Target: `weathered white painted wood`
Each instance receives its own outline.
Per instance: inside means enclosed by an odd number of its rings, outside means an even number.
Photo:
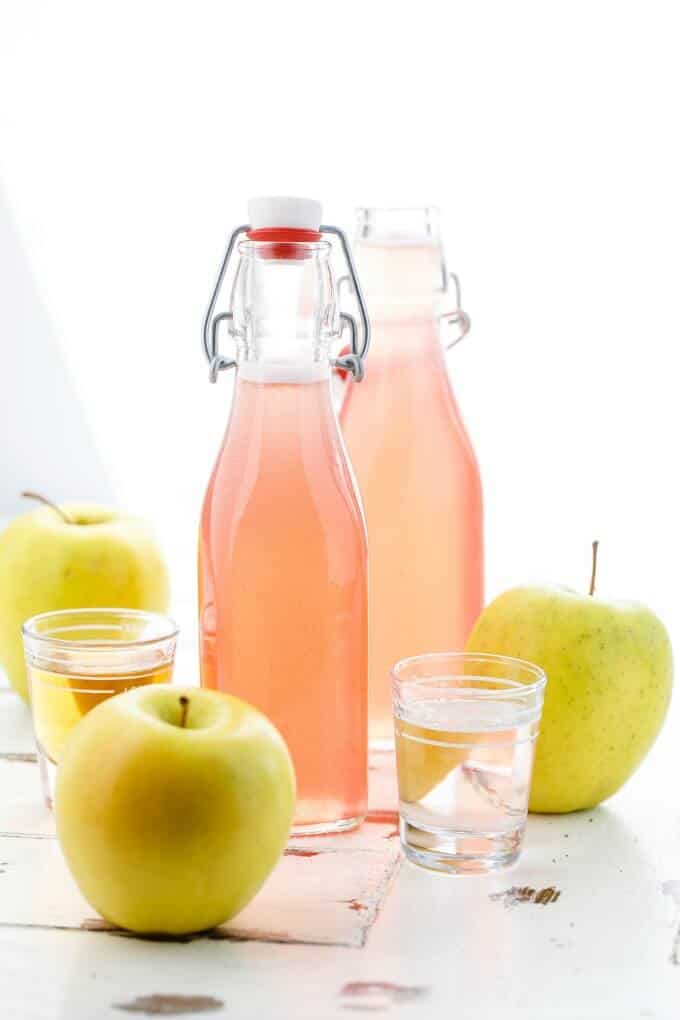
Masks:
[[[293,840],[265,886],[239,917],[214,936],[360,947],[377,915],[399,863],[399,850],[394,819],[378,798],[373,820],[357,832],[334,837]],[[69,874],[56,841],[53,814],[42,804],[38,768],[30,748],[32,737],[25,707],[10,693],[2,698],[3,718],[0,722],[0,788],[4,794],[0,803],[0,860],[5,860],[0,907],[0,925],[63,929],[104,928],[100,923],[92,924],[94,913],[81,897]],[[382,768],[371,769],[376,796],[384,796],[392,778],[389,758],[382,757]],[[4,737],[8,727],[12,732],[11,739]]]
[[[680,917],[676,894],[680,877],[680,814],[676,794],[678,724],[675,710],[662,739],[636,777],[604,808],[574,816],[530,819],[526,849],[517,867],[492,877],[446,878],[403,865],[363,948],[200,940],[185,944],[150,942],[102,933],[0,927],[0,1016],[9,1020],[118,1020],[143,1014],[120,1011],[114,1004],[152,1008],[152,995],[172,995],[188,1017],[236,1017],[241,1020],[332,1020],[362,1011],[417,1020],[653,1020],[676,1020],[680,1006],[680,966],[673,962]],[[37,860],[53,842],[16,840],[4,837],[0,862],[32,853]],[[0,865],[0,905],[10,902],[11,867]],[[213,999],[225,1008],[206,1014],[190,1010],[191,999],[198,1003]],[[394,845],[391,822],[384,822],[384,839]],[[554,887],[560,896],[536,897],[536,891]],[[372,772],[374,779],[388,790],[389,776]],[[40,888],[41,870],[31,872],[32,885]],[[8,797],[8,783],[1,781],[0,801]],[[303,839],[292,847],[304,850],[311,842]],[[56,894],[48,890],[44,897],[52,903]],[[24,898],[34,895],[22,884]]]
[[[385,841],[382,849],[347,849],[335,852],[320,850],[286,854],[258,895],[234,921],[213,933],[210,937],[230,937],[285,942],[313,943],[355,947],[363,945],[368,928],[375,918],[397,864],[398,848],[394,842]],[[108,928],[82,898],[65,865],[56,838],[0,835],[0,874],[2,894],[0,902],[0,925],[102,931]]]

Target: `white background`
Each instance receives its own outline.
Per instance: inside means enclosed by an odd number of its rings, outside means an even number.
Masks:
[[[540,578],[586,587],[592,537],[601,539],[600,592],[645,600],[678,632],[678,376],[679,302],[678,36],[673,3],[582,2],[356,3],[264,3],[53,0],[0,0],[0,191],[43,306],[34,329],[52,329],[120,505],[152,517],[171,555],[181,624],[193,628],[194,551],[200,501],[228,414],[229,383],[209,386],[199,341],[202,314],[229,228],[245,219],[245,199],[256,192],[307,194],[324,199],[325,219],[352,228],[354,205],[401,203],[441,205],[449,265],[459,272],[474,332],[450,357],[451,375],[481,464],[486,497],[488,595],[517,582]],[[46,445],[61,425],[29,385],[18,402],[16,428],[0,438],[1,458],[28,428],[45,431]],[[106,486],[87,469],[72,495],[87,498]],[[17,341],[0,306],[2,358]],[[0,364],[0,398],[6,404],[17,385]],[[30,450],[25,485],[40,471],[36,452]]]

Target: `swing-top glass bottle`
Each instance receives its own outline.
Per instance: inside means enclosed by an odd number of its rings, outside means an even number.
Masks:
[[[201,684],[236,695],[262,710],[280,730],[291,752],[297,778],[297,804],[294,831],[304,833],[338,831],[356,826],[365,814],[367,791],[367,554],[364,518],[331,398],[331,372],[338,364],[361,378],[369,325],[362,305],[363,329],[337,310],[335,285],[329,262],[331,246],[323,234],[332,233],[341,241],[353,275],[354,269],[344,236],[333,228],[319,227],[320,206],[301,200],[260,199],[250,203],[251,226],[233,232],[204,326],[204,343],[214,379],[221,368],[237,368],[231,416],[205,498],[200,535],[199,565]],[[234,248],[239,256],[228,313],[215,314],[217,299]],[[227,322],[237,357],[228,359],[218,353],[218,327]],[[345,325],[352,330],[352,348],[344,358],[332,359],[331,350]]]

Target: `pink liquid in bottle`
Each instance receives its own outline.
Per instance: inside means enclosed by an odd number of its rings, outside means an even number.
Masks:
[[[483,541],[482,496],[478,465],[449,382],[439,329],[443,258],[431,210],[363,210],[355,253],[371,319],[372,347],[361,387],[349,383],[340,418],[365,509],[370,551],[370,581],[369,736],[374,747],[393,742],[390,669],[399,659],[423,653],[461,650],[483,605]]]
[[[296,832],[340,831],[358,824],[367,809],[367,570],[364,520],[332,403],[327,336],[332,335],[333,295],[326,242],[298,244],[247,242],[241,245],[241,262],[234,290],[234,325],[239,345],[239,361],[231,417],[206,496],[200,532],[199,570],[202,685],[235,694],[262,710],[280,730],[290,749],[297,778]]]

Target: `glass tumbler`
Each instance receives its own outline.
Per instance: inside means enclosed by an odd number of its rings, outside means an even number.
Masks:
[[[401,660],[392,670],[393,702],[398,780],[401,843],[408,860],[433,870],[456,873],[491,871],[512,864],[519,855],[525,829],[535,744],[538,735],[546,678],[542,669],[528,662],[498,655],[470,653],[435,653]]]
[[[55,771],[70,731],[86,713],[106,699],[132,688],[151,683],[171,682],[178,628],[170,618],[160,614],[136,610],[98,608],[66,610],[44,613],[28,619],[22,629],[35,737],[44,795],[48,807],[52,807]]]

